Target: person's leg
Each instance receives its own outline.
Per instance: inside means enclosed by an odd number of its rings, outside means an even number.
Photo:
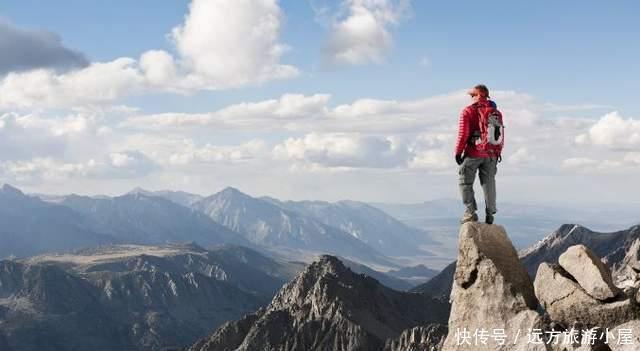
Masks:
[[[479,168],[479,178],[482,186],[485,199],[486,213],[488,218],[492,223],[493,215],[497,212],[496,201],[496,185],[495,178],[497,171],[497,158],[484,158]]]
[[[459,168],[459,187],[463,203],[465,207],[465,213],[463,217],[463,221],[477,219],[475,213],[477,210],[477,205],[475,199],[473,185],[478,166],[481,159],[466,157]]]

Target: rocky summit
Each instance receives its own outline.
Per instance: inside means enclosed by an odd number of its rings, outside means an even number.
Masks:
[[[476,223],[466,223],[461,227],[459,237],[459,252],[451,297],[452,306],[449,321],[449,333],[442,349],[447,351],[470,350],[545,350],[544,346],[527,344],[527,338],[523,337],[516,341],[512,341],[519,332],[543,327],[542,317],[536,311],[537,303],[532,283],[525,269],[520,263],[515,249],[501,226]],[[493,338],[478,340],[473,337],[481,330],[491,333],[499,328],[508,339],[501,345],[501,339]]]
[[[638,350],[640,345],[637,341],[640,313],[637,296],[640,274],[636,269],[638,244],[629,245],[616,269],[624,278],[613,276],[608,266],[591,250],[583,245],[568,246],[565,251],[559,254],[559,264],[544,262],[540,265],[533,285],[503,228],[499,226],[476,223],[467,223],[461,227],[459,241],[459,253],[455,271],[451,299],[452,306],[448,327],[449,331],[442,350],[547,350],[558,351],[581,350]],[[624,281],[628,285],[625,290],[615,285],[615,281]],[[624,331],[628,337],[622,337]]]
[[[380,350],[390,351],[411,350],[437,350],[447,329],[443,325],[449,312],[447,304],[422,294],[400,292],[387,288],[374,279],[364,275],[354,273],[335,257],[326,255],[310,265],[293,280],[284,286],[267,307],[233,322],[226,323],[207,337],[199,341],[187,350],[194,351],[239,350]]]

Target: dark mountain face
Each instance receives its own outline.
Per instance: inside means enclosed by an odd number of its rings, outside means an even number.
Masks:
[[[521,261],[530,276],[535,277],[537,270],[541,263],[545,262],[557,264],[560,255],[571,246],[579,244],[584,245],[600,257],[612,268],[621,262],[629,248],[636,239],[640,238],[640,226],[635,226],[625,230],[607,233],[594,232],[580,225],[565,224],[533,246],[519,253]],[[449,299],[455,268],[455,261],[437,275],[424,284],[414,287],[412,291],[427,293],[432,296]]]
[[[236,244],[241,245],[249,245],[247,241],[236,233],[216,223],[203,214],[163,198],[138,192],[111,198],[95,198],[72,195],[67,197],[60,203],[90,218],[97,228],[109,232],[124,242],[142,244],[158,244],[194,241],[202,245]]]
[[[168,246],[158,247],[127,245],[80,251],[73,254],[40,256],[20,261],[0,261],[0,345],[6,344],[3,350],[156,350],[188,344],[206,333],[213,326],[237,318],[266,304],[281,286],[292,277],[299,266],[275,261],[247,248],[227,247],[209,251],[193,246]]]
[[[193,345],[189,350],[207,351],[220,350],[383,350],[388,341],[399,337],[409,329],[434,323],[446,323],[448,315],[448,305],[421,294],[400,292],[385,287],[372,278],[354,273],[333,256],[322,256],[319,261],[313,263],[292,281],[284,286],[268,306],[235,322],[226,323],[212,334]]]
[[[256,244],[272,248],[291,250],[304,250],[318,253],[333,253],[365,263],[389,266],[396,266],[383,255],[366,244],[343,230],[325,224],[311,217],[281,208],[271,202],[251,197],[233,188],[228,188],[193,205],[194,208],[204,213],[216,222],[230,229],[243,234],[245,238]]]
[[[108,233],[95,227],[94,223],[77,212],[67,207],[42,201],[38,198],[27,196],[19,190],[8,185],[4,185],[0,190],[0,259],[12,255],[22,257],[52,251],[65,251],[82,247],[86,247],[120,242],[119,240]]]

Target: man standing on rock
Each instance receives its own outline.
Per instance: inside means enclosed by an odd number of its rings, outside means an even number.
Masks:
[[[489,99],[489,90],[485,85],[479,84],[468,92],[474,102],[465,108],[460,115],[458,135],[455,150],[455,159],[459,167],[459,186],[465,208],[465,212],[460,222],[478,221],[477,206],[475,199],[473,186],[476,174],[479,173],[479,177],[485,198],[486,212],[485,223],[492,224],[494,220],[494,215],[497,211],[496,204],[496,193],[495,176],[497,172],[497,163],[501,162],[501,154],[504,142],[504,127],[502,121],[502,116],[494,102]]]

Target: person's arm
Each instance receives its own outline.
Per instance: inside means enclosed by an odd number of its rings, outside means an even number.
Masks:
[[[458,135],[456,143],[455,152],[455,156],[462,155],[465,150],[470,134],[469,127],[470,129],[469,122],[469,116],[468,109],[464,109],[461,114],[459,118],[458,131]]]
[[[500,112],[500,123],[502,123],[503,124],[502,133],[502,142],[499,148],[498,153],[498,155],[501,162],[502,160],[502,156],[501,158],[502,151],[504,147],[505,139],[505,130],[504,125],[503,118],[502,114]]]

